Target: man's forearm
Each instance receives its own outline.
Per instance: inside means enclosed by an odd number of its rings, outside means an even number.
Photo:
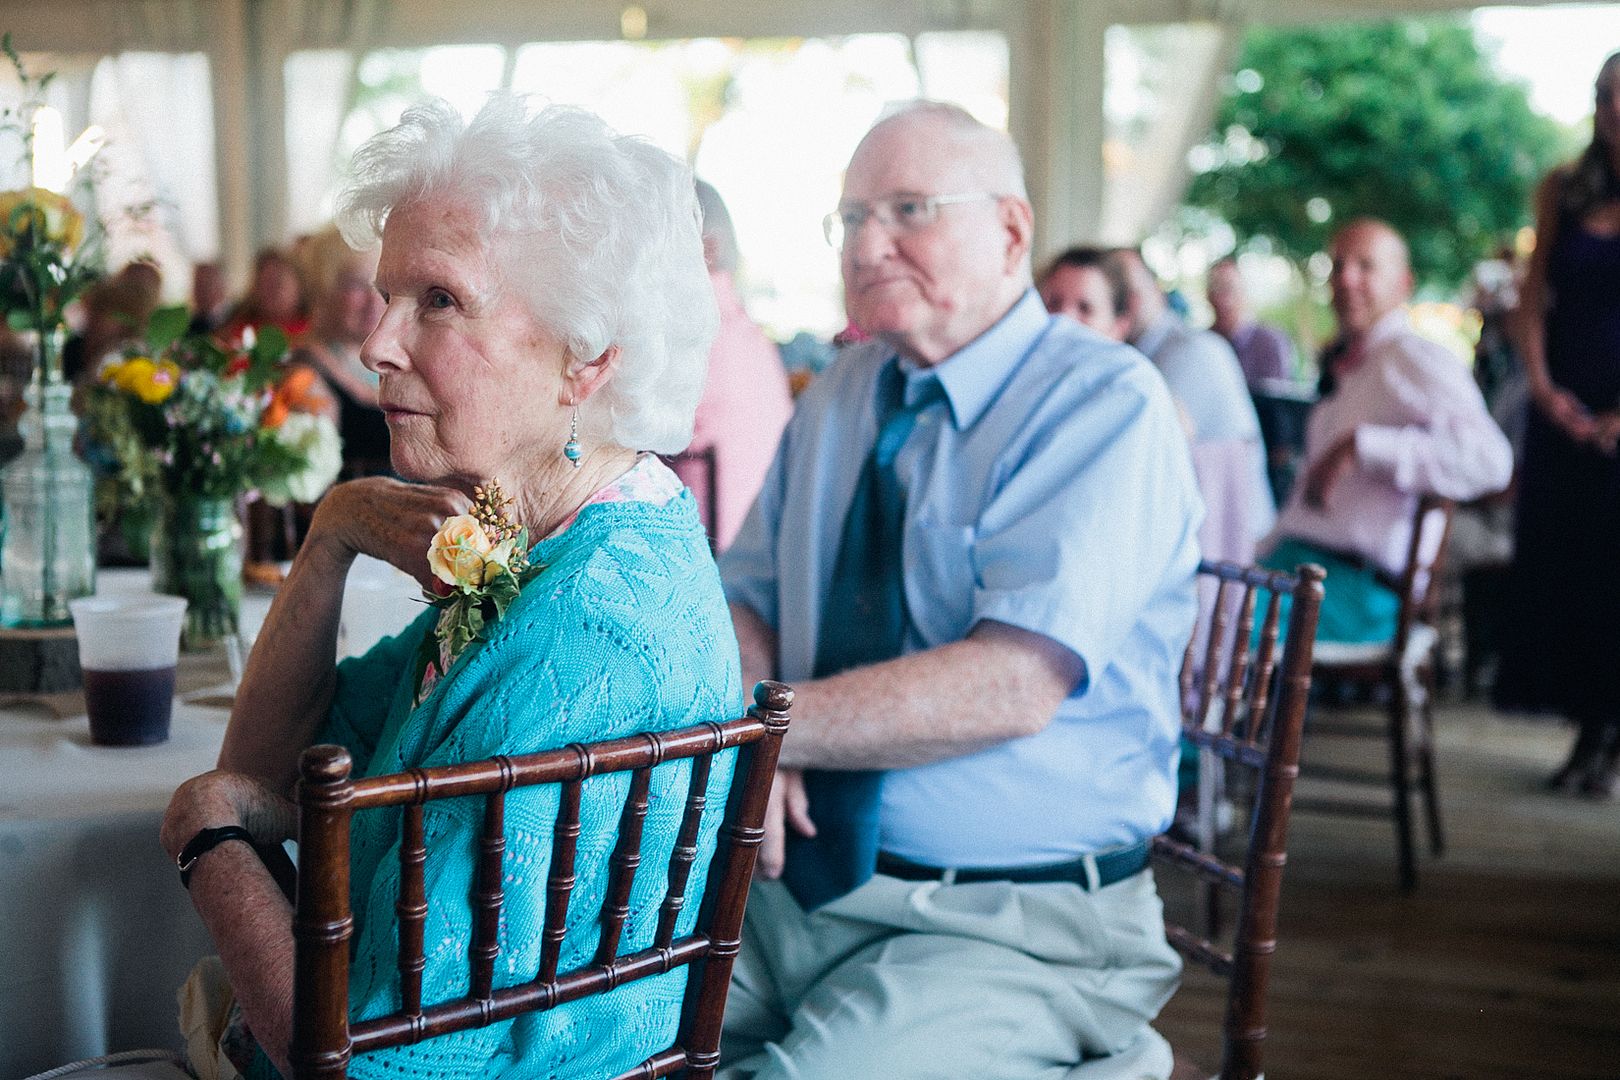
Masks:
[[[797,768],[876,769],[903,768],[973,753],[1006,740],[1032,735],[1043,729],[1083,675],[1083,667],[1073,654],[1040,635],[996,623],[981,623],[965,640],[821,679],[796,684],[790,732],[782,747],[780,765]]]

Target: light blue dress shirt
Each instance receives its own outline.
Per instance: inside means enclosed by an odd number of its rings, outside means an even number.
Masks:
[[[1042,634],[1075,652],[1087,675],[1042,732],[955,758],[884,774],[880,837],[884,851],[940,867],[1038,865],[1134,842],[1164,830],[1173,812],[1179,720],[1177,675],[1195,613],[1196,533],[1202,514],[1184,436],[1163,380],[1139,353],[1046,312],[1032,289],[987,333],[931,370],[907,370],[908,404],[936,377],[945,395],[924,407],[895,464],[907,495],[903,555],[909,619],[907,653],[960,641],[981,620],[994,620]],[[845,514],[876,433],[874,403],[877,374],[896,352],[874,341],[848,349],[802,396],[755,506],[721,565],[728,598],[753,608],[778,634],[778,676],[791,683],[808,679]]]

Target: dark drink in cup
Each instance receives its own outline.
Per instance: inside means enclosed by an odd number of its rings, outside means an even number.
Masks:
[[[161,743],[168,740],[177,667],[171,664],[165,667],[131,670],[83,670],[83,681],[92,742],[99,745],[118,746],[141,746]]]
[[[180,632],[186,606],[184,598],[149,594],[80,597],[69,602],[78,643],[92,743],[111,746],[140,746],[164,742],[169,736]]]

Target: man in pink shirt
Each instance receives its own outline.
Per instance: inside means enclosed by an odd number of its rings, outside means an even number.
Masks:
[[[1466,366],[1459,360],[1412,329],[1404,308],[1414,287],[1406,243],[1388,224],[1370,218],[1347,224],[1332,241],[1331,299],[1341,332],[1329,375],[1333,389],[1314,408],[1307,424],[1304,467],[1268,543],[1267,565],[1291,568],[1303,561],[1321,562],[1329,571],[1318,634],[1321,641],[1382,642],[1393,637],[1398,599],[1390,583],[1403,571],[1417,501],[1427,493],[1464,501],[1503,489],[1511,479],[1512,457],[1509,443],[1490,415]],[[1439,544],[1439,534],[1425,537],[1425,544]]]
[[[714,450],[716,489],[711,498],[706,470],[693,461],[676,462],[676,470],[694,492],[718,551],[730,545],[757,495],[793,409],[787,376],[777,347],[747,315],[733,280],[740,254],[730,215],[715,188],[700,179],[696,185],[702,216],[704,250],[720,313],[720,326],[711,350],[705,390],[697,410],[690,454]],[[710,506],[715,508],[717,520],[710,520]]]

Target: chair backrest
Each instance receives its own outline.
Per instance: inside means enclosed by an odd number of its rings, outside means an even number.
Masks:
[[[300,860],[294,928],[296,955],[291,1061],[297,1080],[343,1078],[352,1055],[506,1020],[689,965],[687,989],[676,1042],[623,1076],[649,1080],[685,1069],[689,1078],[710,1078],[718,1063],[720,1025],[772,778],[793,694],[783,683],[761,682],[745,718],[522,755],[351,780],[349,754],[337,746],[315,746],[304,752],[299,790]],[[401,813],[399,928],[400,1011],[350,1026],[348,1019],[350,912],[350,821],[356,811],[398,806]],[[423,805],[430,800],[480,795],[486,800],[473,887],[469,996],[425,1007],[421,1000],[425,925]],[[546,783],[560,785],[538,975],[535,981],[495,990],[502,903],[505,792]],[[580,831],[581,786],[585,778],[619,772],[631,773],[600,918],[600,941],[593,960],[577,970],[559,972]],[[620,955],[619,948],[637,870],[652,767],[680,758],[693,758],[691,777],[652,947]],[[697,853],[712,758],[731,747],[740,747],[719,838],[693,932],[675,935]]]
[[[1193,845],[1163,835],[1155,839],[1153,854],[1160,863],[1190,871],[1206,890],[1232,889],[1240,896],[1232,949],[1226,952],[1204,935],[1167,922],[1167,938],[1184,956],[1228,980],[1220,1080],[1252,1080],[1259,1076],[1265,1028],[1265,998],[1274,946],[1291,799],[1298,765],[1324,571],[1316,565],[1303,565],[1295,575],[1205,561],[1199,568],[1199,578],[1218,582],[1207,635],[1195,634],[1182,668],[1183,736],[1200,749],[1202,782],[1218,767],[1241,766],[1254,772],[1253,811],[1242,865],[1230,864],[1215,856],[1214,845]],[[1283,630],[1283,598],[1291,598]],[[1195,646],[1202,641],[1203,656],[1195,656]],[[1258,636],[1254,630],[1257,611],[1261,620]]]
[[[1441,581],[1455,503],[1451,500],[1429,495],[1420,499],[1414,516],[1405,565],[1397,586],[1400,603],[1395,641],[1395,656],[1402,656],[1415,625],[1435,622],[1441,598]]]

